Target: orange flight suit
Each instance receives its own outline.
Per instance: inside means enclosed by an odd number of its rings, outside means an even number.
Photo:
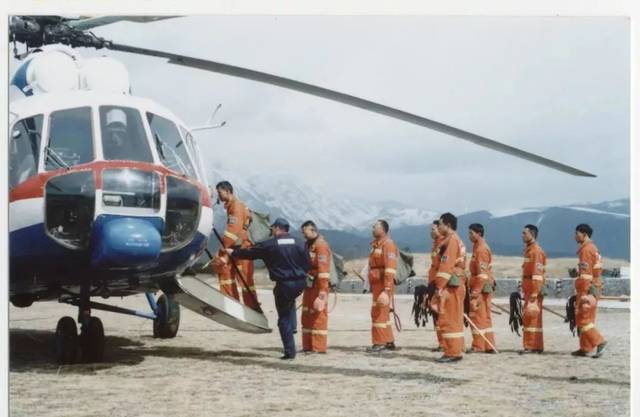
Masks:
[[[440,246],[444,240],[444,237],[438,236],[433,242],[431,254],[431,264],[428,273],[428,283],[430,284],[435,281],[439,266],[440,262]],[[441,333],[438,325],[437,320],[434,320],[434,325],[436,333],[439,347],[443,346]]]
[[[591,240],[581,245],[577,253],[579,255],[578,276],[575,281],[576,297],[576,324],[580,333],[580,350],[584,352],[589,353],[604,341],[603,337],[595,326],[597,307],[597,301],[600,297],[602,288],[601,277],[603,267],[600,254],[595,244]]]
[[[544,350],[543,335],[543,299],[542,290],[544,286],[544,276],[546,265],[546,256],[544,252],[537,242],[535,242],[526,246],[524,253],[524,258],[522,266],[522,287],[524,299],[523,324],[523,348],[529,350]],[[530,303],[536,303],[537,309],[533,311],[528,308]]]
[[[329,245],[322,236],[318,236],[316,240],[308,246],[311,262],[311,269],[309,273],[314,279],[312,287],[306,287],[303,294],[302,307],[302,315],[301,319],[302,327],[302,338],[303,350],[326,353],[327,347],[328,323],[328,298],[330,278],[330,264],[332,257],[331,251]],[[314,310],[314,303],[320,292],[324,292],[326,296],[326,302],[323,310],[320,311]]]
[[[465,271],[466,251],[464,243],[454,231],[450,236],[446,237],[440,249],[441,258],[435,282],[438,292],[436,303],[439,314],[438,323],[441,333],[444,353],[445,357],[461,357],[464,350],[464,325]]]
[[[372,343],[375,345],[383,345],[394,342],[394,338],[390,313],[391,304],[393,299],[398,254],[398,250],[394,242],[388,236],[372,241],[372,248],[368,259],[369,269],[368,276],[373,303],[371,308],[372,328]],[[389,296],[390,302],[387,306],[378,304],[377,300],[380,294],[386,290]]]
[[[469,265],[470,273],[469,285],[470,297],[470,308],[469,317],[476,326],[478,330],[472,328],[472,334],[473,338],[472,347],[474,351],[484,352],[494,350],[483,338],[483,334],[495,347],[495,341],[494,332],[492,327],[491,304],[493,290],[492,257],[491,251],[485,240],[480,237],[474,244],[472,257]]]
[[[242,293],[243,303],[251,308],[258,309],[257,296],[253,278],[254,268],[253,261],[249,260],[235,260],[237,266],[250,292],[247,291],[240,277],[231,264],[226,254],[222,255],[226,263],[217,269],[219,277],[220,291],[224,294],[239,300],[238,287]],[[230,202],[226,202],[224,206],[227,212],[227,225],[223,235],[223,244],[224,248],[239,245],[242,249],[251,246],[248,233],[248,228],[251,221],[251,217],[249,209],[235,195]]]

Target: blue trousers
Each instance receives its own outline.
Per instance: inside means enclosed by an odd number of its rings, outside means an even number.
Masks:
[[[277,282],[273,290],[276,308],[278,315],[278,326],[284,349],[284,355],[290,357],[295,357],[296,351],[294,337],[294,331],[297,325],[296,318],[296,309],[295,302],[296,298],[300,296],[306,286],[306,280],[297,280],[293,281],[281,281]]]

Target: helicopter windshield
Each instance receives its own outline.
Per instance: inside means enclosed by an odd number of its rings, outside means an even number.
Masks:
[[[91,113],[91,108],[87,107],[78,108],[56,111],[51,113],[50,118],[49,139],[47,148],[46,169],[51,170],[90,162],[94,158]]]
[[[153,162],[153,159],[140,114],[138,110],[132,108],[116,106],[101,106],[99,108],[103,154],[105,160],[127,160],[145,162]]]
[[[158,152],[160,158],[163,164],[168,168],[191,177],[196,177],[193,165],[187,151],[187,147],[181,137],[178,129],[172,121],[157,115],[151,113],[147,113],[147,117]]]

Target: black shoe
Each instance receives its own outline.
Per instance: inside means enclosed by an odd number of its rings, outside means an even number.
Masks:
[[[367,353],[379,353],[385,350],[387,346],[383,345],[375,345],[375,344],[370,347],[367,347],[366,350]]]
[[[465,350],[465,354],[472,354],[477,353],[481,353],[484,351],[473,349],[474,348],[470,348]]]
[[[394,342],[390,342],[385,345],[385,349],[388,350],[393,351],[397,349],[395,344]]]
[[[543,350],[536,350],[524,349],[518,352],[520,355],[531,354],[542,354],[543,352]]]
[[[484,353],[489,354],[496,354],[497,352],[495,350],[491,349],[487,350],[485,350]]]
[[[281,355],[280,360],[291,360],[295,359],[295,355],[286,355],[286,354],[282,356]]]
[[[438,346],[439,347],[433,348],[432,347],[431,352],[441,352],[443,351],[442,347]]]
[[[449,363],[456,362],[462,360],[462,357],[453,357],[443,356],[437,359],[436,358],[436,362],[441,363]]]
[[[588,356],[587,352],[585,352],[579,349],[580,350],[578,350],[571,352],[571,355],[577,357],[584,357]]]
[[[602,356],[606,350],[608,346],[608,342],[604,341],[604,342],[597,346],[597,350],[595,354],[591,357],[596,359]]]

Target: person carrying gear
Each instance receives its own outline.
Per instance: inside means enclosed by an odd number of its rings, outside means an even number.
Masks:
[[[372,234],[374,239],[371,244],[372,248],[368,260],[368,279],[372,296],[371,316],[372,320],[372,346],[367,348],[367,352],[374,353],[396,349],[390,314],[392,301],[394,294],[394,284],[399,253],[395,244],[388,235],[389,231],[389,224],[384,220],[377,220],[372,227]]]
[[[303,292],[302,311],[301,321],[302,325],[302,336],[303,352],[308,353],[326,353],[327,349],[328,321],[328,300],[330,277],[330,263],[332,259],[332,253],[328,243],[319,233],[314,222],[310,220],[302,224],[301,230],[306,241],[306,247],[309,253],[311,261],[311,269],[309,273],[310,280]]]
[[[470,304],[470,308],[469,317],[477,329],[472,329],[472,334],[473,338],[471,352],[475,352],[496,353],[494,349],[487,343],[487,339],[495,348],[495,338],[492,326],[491,307],[492,295],[494,288],[494,280],[492,272],[492,253],[484,238],[484,226],[478,223],[474,223],[469,226],[469,238],[473,245],[473,252],[471,260],[469,264],[470,276],[469,282]]]
[[[276,283],[273,291],[278,318],[278,327],[284,349],[283,360],[294,359],[296,355],[295,341],[293,335],[296,328],[296,309],[295,304],[296,298],[302,294],[307,282],[307,274],[311,268],[311,261],[308,251],[305,246],[288,233],[289,229],[289,222],[282,218],[277,218],[271,226],[273,237],[257,243],[251,247],[234,249],[229,247],[226,252],[235,259],[263,260],[268,271],[270,279]]]
[[[258,300],[253,277],[254,267],[252,260],[242,260],[237,263],[238,272],[230,263],[228,257],[224,250],[233,246],[239,246],[246,249],[252,245],[249,239],[248,229],[251,222],[251,214],[248,208],[233,194],[233,187],[228,181],[221,181],[216,186],[219,200],[223,202],[227,213],[227,225],[222,237],[223,245],[213,263],[215,269],[218,274],[221,293],[239,300],[238,286],[242,294],[243,304],[255,310],[259,308]],[[245,282],[249,292],[242,283],[241,279]],[[237,273],[242,273],[242,278]]]
[[[436,276],[435,282],[437,289],[437,294],[432,303],[432,308],[438,312],[438,324],[441,334],[444,354],[436,362],[445,363],[461,361],[464,349],[464,319],[465,279],[466,249],[462,241],[456,232],[457,224],[457,219],[452,213],[444,213],[440,218],[438,230],[444,239],[440,247],[440,262]]]
[[[430,267],[428,273],[428,284],[435,285],[435,281],[439,266],[440,260],[439,250],[440,252],[440,246],[444,240],[444,236],[440,235],[438,230],[439,220],[434,220],[431,226],[432,249],[430,257],[431,261]],[[436,333],[438,344],[437,348],[432,349],[433,352],[439,352],[443,350],[442,336],[438,325],[436,316],[433,317],[434,329]],[[425,296],[425,302],[430,301]]]
[[[599,358],[604,353],[608,344],[595,326],[597,308],[597,304],[602,292],[601,276],[603,267],[601,257],[598,249],[591,239],[593,229],[587,224],[580,224],[576,227],[575,238],[580,247],[577,253],[579,257],[578,272],[575,282],[576,295],[575,310],[575,318],[578,329],[580,348],[572,353],[573,356],[585,357],[596,348],[596,352],[592,358]]]
[[[543,336],[543,297],[544,277],[546,265],[546,255],[536,240],[538,235],[538,227],[529,224],[524,227],[522,234],[523,243],[525,243],[524,258],[522,266],[522,280],[521,285],[523,293],[524,305],[522,321],[523,329],[523,349],[519,352],[520,354],[543,353],[544,349]]]

